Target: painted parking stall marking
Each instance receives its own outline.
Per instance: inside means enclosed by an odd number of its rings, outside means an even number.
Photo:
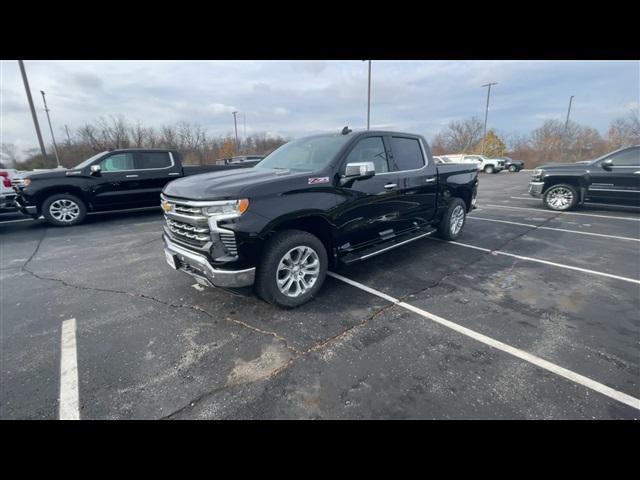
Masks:
[[[573,266],[530,257],[523,256],[507,252],[500,251],[454,241],[445,241],[437,239],[432,239],[441,242],[478,250],[496,255],[501,255],[519,259],[543,264],[547,265],[591,274],[615,279],[636,284],[640,284],[640,280],[615,275],[603,272]]]
[[[640,218],[627,217],[615,216],[611,216],[595,214],[590,214],[574,212],[543,210],[535,208],[523,207],[518,207],[502,205],[488,204],[483,204],[483,207],[505,209],[528,210],[543,213],[569,215],[589,216],[590,217],[606,218],[622,220],[626,220],[640,222]]]
[[[332,272],[328,272],[327,275],[386,300],[398,306],[435,322],[459,333],[539,367],[606,396],[627,405],[640,410],[640,399],[634,397],[619,391],[572,371],[536,356],[453,322],[426,311],[362,284]]]
[[[640,242],[640,238],[625,237],[581,231],[542,226],[517,222],[479,217],[469,215],[467,218],[469,219],[493,222],[508,224],[547,230],[564,232],[578,234],[595,236],[620,240]]]
[[[62,325],[61,344],[60,381],[59,412],[59,420],[79,420],[79,399],[78,380],[77,357],[76,332],[76,319],[72,318],[64,321]]]

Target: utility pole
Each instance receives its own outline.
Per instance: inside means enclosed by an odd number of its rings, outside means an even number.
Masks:
[[[368,94],[367,115],[367,130],[371,129],[370,128],[370,114],[371,92],[371,60],[369,60],[368,63]]]
[[[52,137],[53,144],[55,156],[56,156],[57,166],[61,168],[60,160],[58,154],[53,131],[51,123],[49,114],[49,110],[47,106],[45,96],[45,92],[41,91],[42,96],[44,105],[44,109],[46,113],[50,130]]]
[[[488,116],[489,104],[491,88],[492,85],[496,85],[499,83],[497,82],[492,82],[481,86],[484,87],[488,87],[485,114],[483,134],[482,149],[483,156],[485,151],[486,133]]]
[[[237,134],[237,121],[236,116],[238,112],[239,111],[235,111],[233,112],[232,112],[234,119],[235,138],[236,146],[236,153],[239,153],[238,132]]]
[[[69,146],[71,143],[71,141],[69,133],[68,126],[66,124],[64,125],[65,129],[68,143]]]
[[[246,113],[243,113],[244,132],[244,134],[243,136],[246,142]]]
[[[47,156],[39,125],[34,106],[26,73],[23,61],[19,60],[19,64],[26,93],[34,124],[36,131],[37,136],[43,157]]]
[[[562,150],[565,151],[566,149],[566,136],[568,129],[569,120],[572,103],[574,97],[573,94],[570,98],[567,114],[563,133],[562,138]]]

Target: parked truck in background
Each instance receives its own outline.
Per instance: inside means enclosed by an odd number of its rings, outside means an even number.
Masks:
[[[501,159],[492,159],[483,155],[469,154],[448,154],[441,156],[447,158],[453,163],[463,163],[476,165],[478,171],[482,171],[491,174],[498,173],[505,168],[505,162]]]
[[[167,261],[171,267],[192,276],[202,285],[231,288],[255,285],[256,294],[265,301],[284,307],[296,307],[310,300],[322,286],[328,269],[340,264],[350,265],[433,234],[449,240],[457,238],[463,228],[467,212],[474,208],[478,183],[476,165],[436,164],[426,141],[422,136],[396,132],[370,131],[354,133],[345,128],[342,134],[328,134],[297,139],[278,148],[253,168],[204,174],[170,182],[163,190],[162,207],[165,213],[164,248]]]
[[[84,161],[72,169],[56,169],[28,175],[14,185],[16,195],[15,202],[22,213],[37,218],[42,215],[48,223],[58,226],[71,226],[82,222],[88,212],[128,209],[154,206],[158,205],[162,188],[169,182],[178,178],[218,170],[226,170],[253,166],[253,163],[241,163],[223,166],[219,165],[187,166],[183,165],[179,151],[168,149],[121,149],[99,153]]]

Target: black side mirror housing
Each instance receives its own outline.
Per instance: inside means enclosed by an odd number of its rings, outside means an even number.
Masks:
[[[602,162],[601,163],[601,167],[606,170],[609,170],[614,166],[613,159],[607,159]]]

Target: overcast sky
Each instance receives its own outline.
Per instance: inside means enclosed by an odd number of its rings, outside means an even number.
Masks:
[[[202,125],[214,136],[233,133],[232,111],[239,110],[239,135],[244,133],[243,113],[246,117],[246,133],[261,132],[294,137],[322,131],[339,131],[345,124],[357,129],[366,127],[367,63],[358,61],[27,61],[25,65],[45,142],[51,141],[39,91],[45,90],[56,137],[63,141],[65,123],[73,130],[101,116],[121,114],[131,121],[139,120],[150,127],[185,121]],[[489,127],[504,133],[527,133],[549,118],[564,120],[570,95],[575,95],[571,116],[574,121],[594,127],[605,133],[610,121],[634,109],[637,113],[640,93],[640,61],[373,61],[371,127],[422,133],[429,139],[449,121],[484,115],[487,82],[500,82],[492,89]],[[22,150],[38,147],[17,60],[3,61],[0,74],[1,141],[15,144]]]

